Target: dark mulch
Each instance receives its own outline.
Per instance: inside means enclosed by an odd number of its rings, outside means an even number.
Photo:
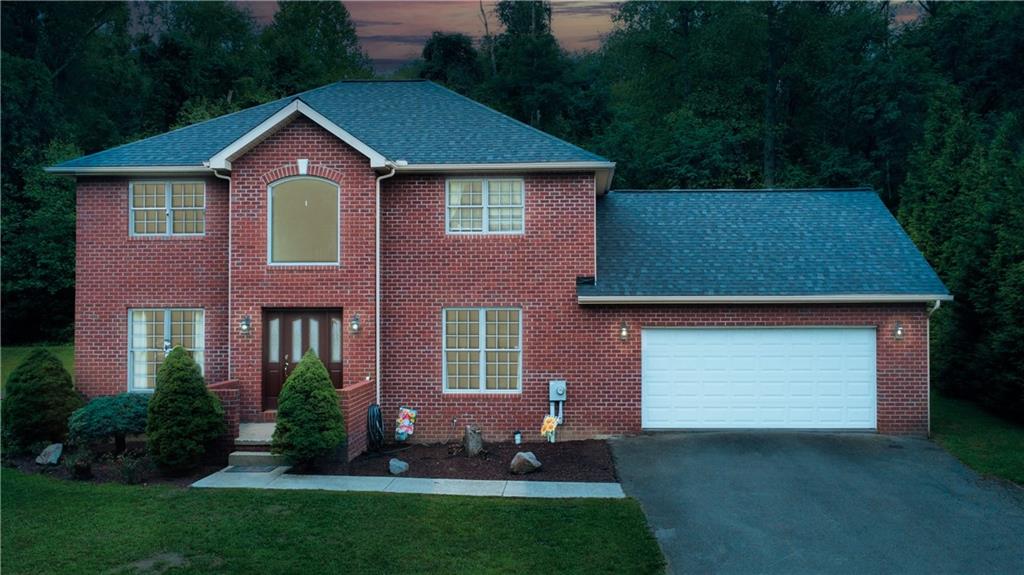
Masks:
[[[199,467],[184,474],[176,475],[166,475],[160,471],[145,452],[145,442],[129,442],[123,458],[113,454],[113,445],[93,446],[90,459],[91,477],[82,480],[73,476],[71,466],[66,463],[67,458],[63,457],[58,465],[51,466],[35,464],[36,454],[5,456],[3,465],[23,472],[44,475],[60,479],[72,480],[93,483],[116,483],[146,485],[165,485],[186,487],[198,480],[222,469],[226,466],[226,456],[218,451],[210,454]],[[65,451],[64,456],[69,454]]]
[[[313,469],[295,470],[291,472],[364,476],[389,476],[388,462],[393,456],[410,464],[409,471],[402,476],[428,478],[546,481],[618,482],[611,450],[605,441],[588,440],[552,443],[531,443],[518,446],[511,442],[485,444],[484,452],[473,458],[467,457],[460,444],[443,444],[399,446],[390,446],[381,451],[364,454],[348,464],[320,465]],[[541,470],[525,475],[512,475],[509,470],[509,464],[517,451],[532,451],[542,463]]]

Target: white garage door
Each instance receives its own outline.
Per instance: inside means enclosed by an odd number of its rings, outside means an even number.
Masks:
[[[678,329],[645,329],[642,333],[642,425],[645,429],[784,428],[824,429],[874,429],[876,425],[876,387],[875,330],[870,328],[838,328]]]

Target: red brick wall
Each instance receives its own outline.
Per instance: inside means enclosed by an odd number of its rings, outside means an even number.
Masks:
[[[526,440],[539,440],[540,419],[548,412],[548,379],[567,379],[568,395],[562,438],[635,432],[640,430],[641,328],[651,326],[877,326],[878,430],[884,433],[927,433],[927,392],[926,315],[924,305],[702,306],[578,306],[575,296],[575,277],[593,275],[593,183],[589,175],[527,176],[525,233],[520,236],[485,236],[445,235],[443,176],[398,177],[388,182],[384,196],[383,405],[385,423],[389,428],[400,404],[419,409],[415,439],[426,442],[459,437],[466,423],[479,424],[488,440],[508,439],[514,429],[521,429]],[[523,311],[523,387],[521,395],[442,394],[441,314],[444,307],[520,307]],[[894,321],[903,321],[907,336],[899,342],[890,337]],[[619,325],[625,319],[633,334],[627,342],[618,340]]]
[[[358,312],[363,329],[355,336],[344,329],[342,346],[343,385],[348,386],[374,378],[374,291],[375,283],[374,228],[375,174],[366,158],[303,116],[295,120],[232,163],[232,273],[231,325],[235,325],[246,315],[252,316],[252,331],[244,336],[236,329],[229,330],[232,362],[232,377],[241,384],[241,411],[243,420],[270,419],[263,416],[261,403],[262,313],[263,308],[342,308],[345,322]],[[328,266],[268,266],[267,261],[267,243],[268,185],[281,178],[298,175],[297,159],[309,159],[309,174],[331,180],[340,186],[341,264]]]
[[[227,239],[228,233],[227,182],[213,178],[206,179],[206,235],[201,237],[131,237],[129,231],[128,178],[79,178],[77,190],[76,313],[75,331],[76,386],[89,396],[117,394],[128,390],[128,309],[146,307],[196,307],[205,309],[205,374],[208,382],[219,381],[227,378]]]

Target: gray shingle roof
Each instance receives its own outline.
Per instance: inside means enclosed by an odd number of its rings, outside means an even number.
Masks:
[[[200,166],[218,152],[297,98],[390,160],[405,160],[412,164],[455,164],[608,161],[603,158],[524,124],[429,81],[343,81],[135,142],[72,160],[55,167],[60,169],[150,166]]]
[[[597,200],[597,274],[595,284],[578,286],[578,296],[719,296],[948,295],[947,289],[873,190],[676,191],[617,191]]]

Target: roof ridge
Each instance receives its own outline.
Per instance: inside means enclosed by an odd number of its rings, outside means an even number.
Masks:
[[[872,186],[856,186],[854,187],[822,187],[816,188],[812,187],[794,188],[673,188],[651,189],[611,189],[609,193],[677,193],[681,194],[688,193],[747,193],[770,192],[868,192],[878,193]]]
[[[610,161],[610,160],[563,139],[543,131],[535,127],[518,120],[498,110],[475,100],[430,80],[422,80],[432,86],[438,88],[487,111],[501,116],[550,140],[565,144],[592,156],[599,158],[605,161]]]

